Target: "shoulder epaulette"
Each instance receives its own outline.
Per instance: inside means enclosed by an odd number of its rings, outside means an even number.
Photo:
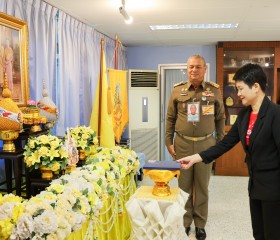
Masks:
[[[219,84],[212,82],[205,82],[216,88],[219,88],[220,87]]]
[[[172,86],[174,87],[178,87],[176,86],[184,85],[186,83],[182,81],[182,82],[177,83]]]

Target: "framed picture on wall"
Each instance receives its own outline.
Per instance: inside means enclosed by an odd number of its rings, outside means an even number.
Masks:
[[[5,78],[7,78],[8,86],[11,92],[11,98],[19,107],[26,106],[27,100],[29,99],[30,91],[29,82],[29,78],[28,51],[28,27],[26,22],[12,16],[0,12],[0,101],[3,97],[2,94],[4,83]]]

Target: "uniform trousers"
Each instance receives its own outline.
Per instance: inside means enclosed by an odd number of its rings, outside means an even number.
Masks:
[[[187,170],[183,169],[180,170],[180,175],[178,180],[179,186],[181,189],[189,194],[189,197],[185,205],[186,212],[184,215],[184,226],[187,227],[191,225],[193,221],[196,227],[200,228],[204,228],[206,224],[208,215],[208,200],[209,198],[208,189],[212,168],[213,163],[207,164],[200,162],[202,163],[197,163]],[[192,142],[188,141],[177,135],[175,138],[174,143],[176,154],[176,159],[178,159],[198,152],[208,148],[210,146],[215,144],[215,138],[206,140],[208,141],[196,142]]]
[[[274,201],[260,200],[250,199],[250,208],[252,225],[253,231],[253,235],[256,240],[279,240],[280,238],[280,201],[278,200]]]

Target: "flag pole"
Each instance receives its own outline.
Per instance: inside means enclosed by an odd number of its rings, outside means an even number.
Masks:
[[[119,40],[117,35],[116,34],[115,43],[114,58],[115,62],[114,60],[114,68],[117,69],[118,69],[118,50]]]
[[[98,119],[98,138],[100,141],[101,129],[101,117],[102,101],[102,88],[103,66],[103,62],[104,46],[104,40],[102,37],[101,41],[101,45],[100,58],[100,65],[99,82],[99,102]]]

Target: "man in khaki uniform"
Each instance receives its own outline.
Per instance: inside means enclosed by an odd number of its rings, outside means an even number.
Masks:
[[[166,145],[169,152],[173,157],[174,160],[205,150],[223,138],[224,134],[225,120],[225,115],[223,101],[219,87],[216,83],[203,81],[206,70],[206,64],[204,58],[199,55],[194,55],[189,58],[187,63],[188,73],[188,81],[175,84],[174,88],[171,94],[166,117]],[[194,220],[195,228],[196,238],[200,240],[206,239],[205,227],[208,214],[208,186],[212,168],[212,164],[197,163],[188,170],[181,169],[181,173],[179,177],[179,187],[190,195],[185,207],[187,212],[184,216],[184,225],[188,236],[189,234],[191,225]],[[196,112],[190,111],[196,107]]]

